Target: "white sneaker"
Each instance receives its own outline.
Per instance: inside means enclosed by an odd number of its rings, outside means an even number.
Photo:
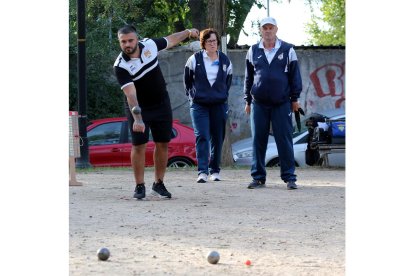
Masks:
[[[203,173],[199,174],[197,181],[197,183],[206,183],[207,181],[207,174]]]
[[[220,181],[221,179],[219,173],[214,173],[210,176],[210,180],[215,181]]]

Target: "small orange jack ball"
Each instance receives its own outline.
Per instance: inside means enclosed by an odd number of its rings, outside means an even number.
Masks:
[[[250,260],[246,260],[245,264],[248,266],[250,266],[251,265],[251,261]]]

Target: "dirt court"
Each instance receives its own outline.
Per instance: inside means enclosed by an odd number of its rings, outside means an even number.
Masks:
[[[149,196],[154,171],[146,168],[147,200],[132,199],[134,189],[132,171],[128,169],[96,170],[77,173],[77,180],[84,185],[69,187],[70,275],[261,275],[345,275],[345,169],[313,168],[297,169],[299,190],[289,191],[282,182],[276,169],[268,169],[267,188],[252,190],[245,188],[251,179],[249,169],[223,169],[221,175],[223,180],[219,182],[196,183],[196,169],[178,170],[168,170],[165,180],[166,186],[173,196],[170,200],[162,200]],[[108,261],[99,261],[95,253],[99,247],[106,247],[112,252]],[[209,264],[205,257],[211,249],[219,252],[221,261],[216,265]],[[246,260],[252,261],[250,267],[245,264]]]

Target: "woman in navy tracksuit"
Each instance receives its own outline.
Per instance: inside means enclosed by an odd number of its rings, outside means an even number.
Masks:
[[[220,37],[215,29],[210,28],[203,30],[200,34],[200,42],[202,50],[192,55],[188,60],[185,67],[184,78],[184,82],[186,94],[189,98],[190,106],[190,113],[196,139],[196,150],[198,165],[198,183],[205,183],[209,174],[212,181],[220,181],[220,167],[222,150],[225,134],[225,129],[228,112],[228,104],[227,102],[232,79],[232,66],[231,62],[227,56],[218,50],[220,43]]]

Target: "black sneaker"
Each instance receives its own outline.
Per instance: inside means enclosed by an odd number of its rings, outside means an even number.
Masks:
[[[140,199],[145,198],[146,194],[145,185],[144,183],[140,184],[137,184],[135,189],[134,198]]]
[[[287,189],[290,190],[297,189],[297,185],[296,185],[295,181],[289,181],[287,184]]]
[[[164,184],[163,181],[159,180],[158,181],[156,184],[154,181],[152,188],[152,194],[162,198],[171,198],[171,193],[169,193]]]
[[[257,180],[253,179],[251,183],[249,184],[247,188],[250,189],[262,188],[265,187],[265,181],[263,180]]]

